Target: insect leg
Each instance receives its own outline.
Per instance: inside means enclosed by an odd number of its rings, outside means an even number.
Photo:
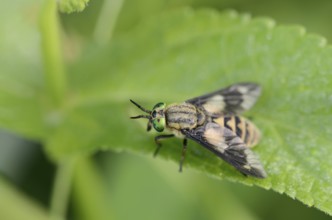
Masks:
[[[155,142],[157,145],[157,147],[154,153],[154,157],[157,156],[158,153],[162,145],[161,144],[159,140],[164,139],[170,138],[176,136],[173,134],[169,134],[167,135],[160,135],[155,137]]]
[[[149,132],[151,130],[152,126],[150,121],[149,119],[147,126],[147,131]]]
[[[187,141],[186,137],[183,141],[182,155],[181,156],[179,168],[179,172],[182,172],[182,168],[183,162],[184,161],[187,147]]]

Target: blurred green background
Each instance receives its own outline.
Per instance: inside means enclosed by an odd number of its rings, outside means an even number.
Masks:
[[[219,181],[200,173],[187,169],[181,174],[177,172],[178,168],[177,164],[148,156],[139,156],[128,153],[100,152],[89,158],[81,159],[79,167],[75,172],[69,200],[68,219],[118,219],[122,220],[131,219],[306,219],[329,219],[330,217],[315,209],[307,207],[299,202],[280,194],[255,187],[250,187],[224,181]],[[152,1],[144,0],[130,0],[121,2],[115,1],[115,4],[122,5],[113,30],[113,36],[126,32],[147,16],[185,6],[196,8],[234,9],[240,12],[249,13],[253,16],[266,16],[275,19],[278,24],[301,24],[309,31],[324,36],[330,41],[332,37],[332,2],[327,0],[308,1],[294,0],[290,1],[280,0],[265,1],[261,0],[209,0],[205,1],[193,0],[156,0]],[[52,189],[55,176],[55,166],[45,155],[41,144],[33,140],[29,140],[14,134],[6,130],[2,130],[0,134],[0,171],[5,180],[3,187],[6,191],[12,190],[24,193],[27,197],[27,203],[34,201],[37,207],[43,207],[39,219],[47,219],[46,211],[50,205]],[[95,31],[99,19],[108,4],[114,4],[112,1],[91,0],[83,13],[60,14],[60,18],[62,30],[72,37],[65,50],[67,62],[79,49],[79,45],[92,41],[99,33]],[[7,220],[14,219],[15,214],[12,215],[9,206],[16,203],[15,197],[9,197],[8,203],[1,206],[4,211],[0,211],[0,219]],[[13,28],[25,28],[10,25],[15,23],[15,14],[11,14],[7,21],[6,13],[2,13],[0,25]],[[31,7],[26,7],[25,13],[33,14],[38,4],[25,1],[26,6],[31,3]],[[17,1],[7,2],[8,7],[12,9],[16,7]],[[18,41],[29,41],[23,36],[15,36]],[[6,194],[0,190],[0,197]]]

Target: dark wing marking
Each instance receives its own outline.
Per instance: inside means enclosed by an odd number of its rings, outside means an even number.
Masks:
[[[238,170],[245,175],[253,176],[259,178],[264,178],[267,176],[258,158],[244,143],[234,132],[227,128],[221,126],[213,122],[209,122],[204,125],[191,130],[182,130],[182,133],[188,138],[193,140],[197,142],[211,151],[233,166]]]
[[[186,102],[202,108],[210,115],[214,116],[223,115],[237,115],[251,108],[255,103],[261,92],[261,88],[258,84],[252,83],[239,83],[230,86],[226,88],[213,92],[202,96],[187,100]]]

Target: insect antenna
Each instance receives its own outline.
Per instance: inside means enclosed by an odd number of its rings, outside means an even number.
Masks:
[[[132,119],[145,118],[150,119],[152,118],[148,115],[137,115],[139,116],[135,116],[129,117]]]
[[[132,119],[145,118],[149,119],[150,122],[151,118],[150,114],[151,114],[152,111],[146,109],[141,106],[137,103],[130,99],[131,102],[140,109],[145,112],[149,114],[149,115],[141,115],[129,117]]]
[[[130,99],[131,102],[140,109],[145,112],[149,114],[151,114],[152,111],[146,109],[141,106],[132,100]]]

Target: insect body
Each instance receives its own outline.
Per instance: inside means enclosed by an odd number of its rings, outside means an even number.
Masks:
[[[180,104],[172,104],[168,106],[161,102],[155,105],[151,111],[142,107],[134,101],[129,100],[139,108],[149,114],[131,117],[132,119],[143,118],[148,118],[148,123],[147,130],[150,131],[152,126],[156,131],[161,132],[166,129],[172,133],[156,136],[155,140],[158,145],[154,155],[156,155],[161,147],[160,140],[176,136],[184,139],[183,142],[182,156],[180,162],[180,172],[182,169],[182,165],[184,160],[187,144],[187,138],[195,141],[214,153],[221,158],[232,165],[238,170],[245,175],[250,175],[259,178],[265,178],[266,174],[257,156],[252,152],[250,148],[256,145],[260,139],[260,133],[254,124],[247,119],[238,115],[252,107],[260,94],[261,89],[257,84],[251,83],[239,83],[217,91],[198,97],[188,100]]]

